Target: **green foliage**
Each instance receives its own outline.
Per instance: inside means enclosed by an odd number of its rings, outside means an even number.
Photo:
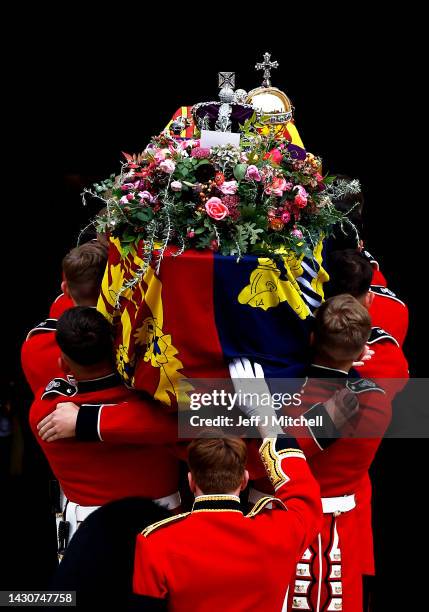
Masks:
[[[112,173],[109,178],[94,184],[94,189],[97,194],[100,194],[108,191],[113,189],[115,182],[115,175],[116,174]]]

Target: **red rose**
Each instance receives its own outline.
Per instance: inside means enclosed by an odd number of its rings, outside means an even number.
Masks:
[[[274,148],[272,150],[265,154],[264,159],[265,160],[269,160],[273,163],[278,165],[282,162],[283,156],[279,150],[280,149]]]
[[[225,218],[229,213],[228,207],[217,197],[212,197],[206,202],[205,207],[206,211],[209,216],[215,220],[219,221]]]

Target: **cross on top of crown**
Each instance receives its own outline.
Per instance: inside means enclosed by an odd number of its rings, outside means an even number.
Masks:
[[[264,57],[264,61],[255,65],[256,70],[263,70],[263,75],[264,79],[262,85],[264,87],[271,87],[271,70],[274,68],[278,68],[279,65],[277,61],[271,61],[271,53],[266,52],[263,56]]]
[[[235,72],[219,72],[218,75],[218,86],[220,89],[223,88],[229,88],[234,89],[235,87]]]

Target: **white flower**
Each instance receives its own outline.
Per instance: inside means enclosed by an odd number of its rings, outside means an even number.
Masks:
[[[174,172],[176,165],[172,160],[168,159],[166,159],[159,165],[159,169],[168,174],[172,174]]]
[[[179,181],[173,181],[171,184],[171,189],[176,192],[181,191],[182,187],[182,183]]]

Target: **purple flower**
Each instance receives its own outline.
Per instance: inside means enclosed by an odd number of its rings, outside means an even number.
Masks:
[[[303,148],[293,144],[288,144],[287,149],[291,155],[292,159],[299,160],[305,160],[306,158],[306,152]]]

